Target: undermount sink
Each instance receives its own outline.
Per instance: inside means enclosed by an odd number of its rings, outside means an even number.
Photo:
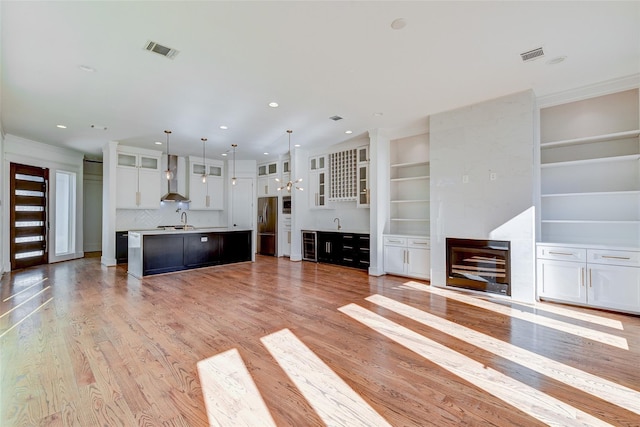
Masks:
[[[195,230],[195,227],[191,225],[185,225],[181,224],[182,225],[157,226],[159,227],[157,228],[163,229],[168,231],[175,230],[183,230],[187,231],[191,230]]]

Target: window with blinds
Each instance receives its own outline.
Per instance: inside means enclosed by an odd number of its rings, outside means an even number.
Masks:
[[[355,201],[357,196],[357,184],[356,180],[357,172],[357,149],[351,149],[343,151],[329,154],[329,163],[330,183],[329,200],[334,201]]]

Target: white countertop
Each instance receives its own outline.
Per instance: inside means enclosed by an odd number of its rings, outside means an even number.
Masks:
[[[251,229],[243,229],[223,227],[204,227],[200,228],[196,227],[197,228],[181,229],[175,229],[157,228],[153,229],[131,230],[127,231],[130,233],[137,233],[141,235],[158,235],[181,234],[206,233],[215,232],[230,232],[251,231]]]

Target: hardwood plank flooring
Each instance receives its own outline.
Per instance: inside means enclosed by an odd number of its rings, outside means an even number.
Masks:
[[[0,426],[254,426],[391,425],[395,426],[522,425],[640,425],[640,317],[547,303],[530,306],[505,299],[434,288],[423,282],[394,276],[370,277],[363,272],[342,267],[258,256],[256,261],[138,279],[128,276],[124,266],[106,268],[94,257],[26,269],[3,275],[0,284]]]

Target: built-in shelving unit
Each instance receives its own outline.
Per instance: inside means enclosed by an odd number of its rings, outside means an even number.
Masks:
[[[638,247],[640,242],[640,125],[638,99],[638,90],[634,89],[541,109],[541,242],[591,244],[630,247]]]
[[[541,181],[540,214],[540,240],[537,246],[537,290],[539,298],[640,314],[640,109],[637,88],[541,108],[540,113],[540,177]]]
[[[399,139],[391,142],[390,153],[390,217],[388,230],[390,234],[420,236],[428,236],[429,230],[430,169],[428,151],[428,135],[420,135],[414,137]]]

